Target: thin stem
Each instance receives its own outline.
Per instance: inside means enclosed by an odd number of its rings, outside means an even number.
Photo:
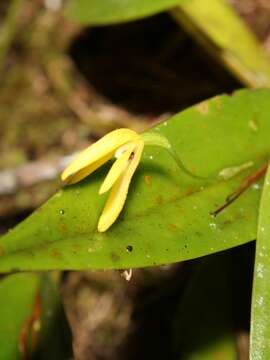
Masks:
[[[265,164],[254,173],[245,178],[241,183],[238,189],[227,197],[226,200],[225,204],[224,204],[216,210],[215,211],[211,213],[211,215],[216,216],[225,209],[237,199],[238,199],[240,195],[244,192],[254,183],[264,176],[267,170],[269,163],[268,161],[266,164]]]
[[[186,167],[182,161],[172,147],[171,144],[168,139],[164,136],[156,132],[150,131],[143,134],[142,134],[145,145],[159,146],[167,150],[168,152],[172,157],[173,158],[180,169],[189,176],[195,178],[193,179],[202,180],[212,180],[215,178],[211,177],[201,177],[194,174],[189,170]]]
[[[173,158],[177,164],[180,169],[188,175],[198,180],[211,180],[214,178],[208,177],[203,177],[196,175],[186,168],[186,167],[175,151],[171,148],[166,148],[166,149]]]

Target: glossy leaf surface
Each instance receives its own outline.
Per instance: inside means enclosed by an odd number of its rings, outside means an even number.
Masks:
[[[108,169],[107,165],[80,183],[65,188],[60,191],[32,215],[2,238],[0,244],[0,271],[5,272],[14,269],[23,270],[75,269],[126,268],[147,266],[175,262],[194,258],[227,249],[256,239],[258,209],[261,191],[259,183],[254,185],[215,218],[211,215],[240,184],[245,177],[254,172],[269,159],[270,153],[269,135],[270,131],[270,90],[242,90],[231,96],[220,96],[193,107],[175,116],[170,120],[157,126],[155,130],[166,136],[188,169],[201,176],[214,177],[214,181],[200,181],[185,174],[177,167],[174,161],[163,149],[148,147],[132,181],[126,204],[120,218],[106,233],[98,233],[96,229],[99,216],[107,195],[98,196],[98,190]],[[228,180],[223,180],[217,176],[220,171],[230,167],[241,166],[249,162],[253,162],[253,166]]]

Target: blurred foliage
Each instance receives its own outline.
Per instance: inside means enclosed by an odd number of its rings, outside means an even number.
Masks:
[[[26,339],[21,340],[19,344],[19,338],[25,335],[22,335],[24,324],[31,315],[31,312],[34,305],[39,283],[37,275],[20,274],[18,275],[12,275],[3,279],[0,284],[1,320],[1,329],[0,333],[1,340],[0,357],[3,359],[20,359],[20,346],[24,352],[26,345]]]
[[[19,274],[11,275],[3,279],[0,284],[0,301],[1,305],[0,310],[1,317],[0,340],[1,343],[0,354],[1,359],[42,359],[71,359],[72,354],[71,347],[71,339],[68,326],[63,311],[58,293],[57,294],[55,279],[50,275],[26,274]]]
[[[51,161],[82,148],[115,127],[128,127],[140,131],[199,101],[241,87],[240,82],[253,87],[269,84],[269,61],[254,36],[223,0],[201,2],[196,0],[121,1],[101,0],[88,2],[84,0],[63,2],[59,0],[13,0],[0,3],[0,170],[7,171],[43,157]],[[95,234],[95,224],[103,202],[96,194],[103,171],[75,186],[60,191],[51,200],[15,229],[1,238],[0,270],[114,268],[153,265],[188,259],[226,249],[251,240],[258,234],[251,325],[251,359],[268,359],[269,316],[266,309],[268,302],[268,230],[269,196],[266,181],[260,205],[262,182],[269,156],[269,124],[268,117],[269,91],[242,91],[231,97],[221,96],[195,106],[155,128],[168,136],[186,165],[195,173],[217,177],[218,172],[225,169],[227,179],[208,182],[192,180],[182,174],[165,154],[155,149],[147,149],[132,186],[131,193],[121,219],[107,234]],[[247,358],[253,252],[253,244],[203,259],[174,266],[156,267],[136,271],[130,283],[126,283],[115,273],[91,273],[91,281],[87,283],[83,272],[65,274],[61,282],[65,284],[64,303],[71,299],[66,309],[71,327],[78,360],[102,358],[119,359],[155,358],[204,359],[224,358],[228,359]],[[59,281],[45,274],[14,274],[0,280],[1,315],[0,356],[8,360],[29,357],[36,359],[72,359],[71,340],[58,292]],[[1,234],[21,220],[59,188],[59,180],[54,180],[29,187],[22,185],[16,193],[0,196]],[[230,0],[268,48],[270,10],[268,2],[253,0]],[[215,218],[209,215],[225,202],[227,196],[244,186],[250,188]],[[132,22],[127,21],[155,14],[164,9],[170,9],[170,16],[163,14]],[[78,23],[93,23],[100,27],[82,28]],[[76,276],[80,285],[74,286]],[[114,26],[99,26],[106,23]]]
[[[270,71],[269,58],[254,35],[249,30],[245,24],[237,15],[225,0],[207,0],[202,3],[200,0],[189,0],[184,3],[172,13],[175,17],[187,30],[191,34],[203,45],[206,50],[207,50],[221,62],[237,77],[246,85],[252,87],[259,87],[270,86]]]

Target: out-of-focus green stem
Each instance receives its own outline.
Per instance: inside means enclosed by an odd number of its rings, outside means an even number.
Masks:
[[[200,177],[188,170],[171,145],[168,139],[164,136],[156,132],[152,131],[148,131],[142,134],[143,137],[145,145],[147,145],[158,146],[164,148],[172,157],[180,169],[188,175],[196,179],[201,180],[209,180],[209,178]]]
[[[4,63],[6,55],[15,36],[18,22],[18,18],[20,14],[24,0],[11,0],[10,3],[7,13],[7,14],[3,22],[0,27],[0,71],[2,70]]]

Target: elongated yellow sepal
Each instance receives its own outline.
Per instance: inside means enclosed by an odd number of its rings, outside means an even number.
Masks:
[[[113,185],[110,193],[102,213],[98,223],[98,231],[105,232],[115,221],[123,208],[128,192],[129,186],[133,175],[138,165],[141,158],[144,146],[143,140],[136,141],[136,147],[134,151],[134,157],[130,160],[127,168]]]
[[[116,149],[129,142],[135,141],[140,137],[137,133],[129,129],[124,128],[115,130],[109,133],[93,144],[80,153],[68,166],[61,175],[61,179],[68,184],[75,183],[79,181],[94,171],[101,166],[113,156]]]

